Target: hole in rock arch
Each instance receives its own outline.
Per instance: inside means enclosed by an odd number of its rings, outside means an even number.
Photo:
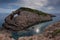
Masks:
[[[17,17],[18,15],[19,14],[15,14],[14,17]]]

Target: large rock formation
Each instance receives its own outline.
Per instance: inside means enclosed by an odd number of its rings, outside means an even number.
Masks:
[[[54,24],[48,26],[42,34],[30,36],[31,37],[21,37],[17,40],[60,40],[60,22],[58,22]]]
[[[28,8],[27,8],[21,7],[23,8],[20,8],[17,10],[13,12],[8,16],[5,18],[5,23],[3,24],[4,28],[15,31],[18,31],[25,30],[33,25],[41,22],[46,21],[52,20],[52,19],[51,15],[45,13],[40,11]]]

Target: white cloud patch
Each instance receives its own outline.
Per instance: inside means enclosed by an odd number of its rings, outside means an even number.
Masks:
[[[14,5],[19,6],[27,7],[35,9],[38,9],[46,5],[47,4],[47,0],[17,0],[17,2],[15,3],[10,3],[10,5]]]

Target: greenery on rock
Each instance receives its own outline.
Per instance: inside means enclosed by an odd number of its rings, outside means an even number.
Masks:
[[[44,13],[44,12],[33,9],[24,7],[22,7],[17,10],[28,11],[35,13],[38,13],[36,14],[41,15],[46,16],[47,14],[48,13]]]
[[[56,29],[58,30],[55,30],[52,34],[53,37],[57,35],[59,32],[60,34],[60,29]]]

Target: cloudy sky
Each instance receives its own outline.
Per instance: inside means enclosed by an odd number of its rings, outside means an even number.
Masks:
[[[39,10],[49,13],[60,13],[60,0],[0,0],[0,13],[9,13],[21,7],[27,7]]]

